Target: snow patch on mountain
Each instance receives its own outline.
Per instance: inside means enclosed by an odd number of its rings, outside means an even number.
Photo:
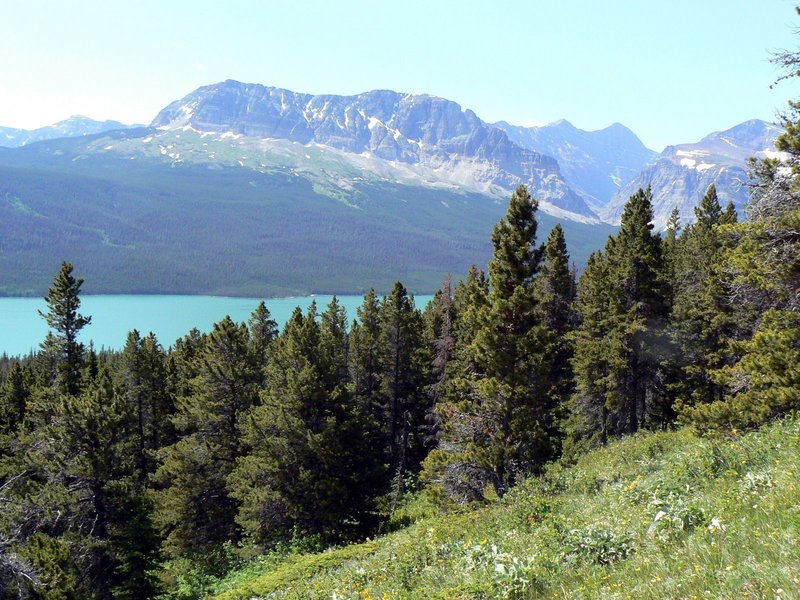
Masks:
[[[380,89],[355,96],[314,96],[266,86],[227,81],[199,89],[162,110],[151,125],[163,131],[173,131],[190,125],[196,132],[225,131],[218,139],[236,139],[237,135],[252,140],[283,140],[307,145],[318,144],[356,157],[362,155],[396,164],[410,165],[409,169],[425,173],[425,186],[456,185],[468,191],[479,189],[501,189],[507,192],[522,184],[528,185],[533,195],[566,212],[596,219],[596,214],[564,178],[556,159],[518,145],[503,131],[482,121],[471,110],[463,110],[457,103],[433,96],[405,94]]]
[[[781,130],[778,126],[759,120],[749,120],[725,131],[712,133],[695,143],[667,147],[660,155],[637,176],[619,191],[612,200],[600,213],[601,219],[612,224],[619,224],[623,209],[629,197],[640,188],[651,187],[653,195],[654,223],[657,229],[664,230],[674,208],[678,208],[680,219],[683,225],[695,221],[694,210],[711,184],[715,184],[720,201],[724,205],[731,201],[740,213],[748,200],[748,157],[781,157],[782,153],[775,151],[775,141]]]

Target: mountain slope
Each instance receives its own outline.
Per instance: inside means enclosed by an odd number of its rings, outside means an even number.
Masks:
[[[363,543],[316,554],[267,555],[204,590],[207,595],[218,600],[254,598],[636,598],[658,600],[667,598],[791,598],[800,587],[800,514],[797,455],[800,450],[800,423],[795,417],[746,435],[717,439],[699,438],[688,430],[638,434],[583,456],[574,466],[551,468],[544,476],[528,479],[502,499],[471,511],[461,506],[443,515],[421,500],[398,511],[395,523],[412,522],[407,528]]]
[[[527,127],[515,126],[502,121],[493,125],[506,132],[511,140],[523,147],[556,158],[566,181],[586,200],[590,207],[599,209],[610,201],[615,194],[657,156],[656,152],[648,149],[631,130],[618,123],[597,131],[585,131],[577,128],[564,119],[548,125],[539,127]]]
[[[681,222],[685,224],[694,221],[693,207],[697,206],[711,184],[715,184],[722,205],[732,201],[741,215],[748,198],[747,159],[752,156],[762,157],[775,155],[774,142],[782,130],[778,127],[760,120],[749,120],[725,131],[709,134],[697,143],[669,146],[645,169],[635,178],[622,188],[600,213],[605,221],[618,224],[625,204],[630,196],[639,188],[652,187],[656,228],[664,228],[674,207],[679,209]]]
[[[507,201],[476,194],[408,185],[390,178],[365,179],[354,169],[345,187],[326,187],[294,168],[294,157],[283,152],[308,153],[322,168],[339,168],[337,152],[324,147],[311,148],[281,140],[270,152],[283,157],[287,164],[267,168],[241,161],[242,149],[231,146],[229,137],[217,142],[196,132],[140,130],[115,131],[83,138],[49,140],[15,149],[0,149],[0,294],[42,294],[63,259],[75,262],[87,279],[86,293],[196,293],[259,296],[304,294],[320,292],[357,293],[373,287],[386,292],[397,278],[416,292],[434,291],[447,271],[461,276],[472,263],[484,266],[490,257],[490,229],[504,215]],[[591,251],[599,247],[614,228],[563,222],[573,258],[581,265]],[[544,237],[557,220],[540,214]],[[229,153],[208,161],[208,147]],[[203,161],[190,159],[191,152],[203,154]]]
[[[506,197],[518,184],[528,184],[533,195],[542,200],[542,209],[556,215],[568,213],[576,220],[596,221],[595,214],[578,194],[565,182],[556,159],[521,147],[510,140],[506,133],[484,123],[472,112],[451,101],[427,95],[413,95],[381,90],[350,96],[300,94],[289,90],[229,81],[200,88],[163,109],[151,124],[154,128],[170,130],[192,130],[207,134],[243,136],[247,145],[253,146],[253,140],[278,139],[305,145],[322,145],[353,155],[363,155],[373,160],[402,164],[408,172],[420,171],[418,184],[426,185],[425,173],[448,173],[450,182],[465,190]]]
[[[85,136],[115,130],[141,127],[137,125],[126,125],[117,121],[110,120],[104,121],[98,121],[82,116],[73,116],[55,124],[32,130],[28,130],[4,127],[0,127],[0,147],[18,147],[41,141],[59,138]]]

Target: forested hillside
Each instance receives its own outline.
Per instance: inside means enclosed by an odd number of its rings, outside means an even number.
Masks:
[[[492,252],[488,237],[493,223],[503,215],[504,204],[484,195],[422,188],[385,181],[357,182],[344,203],[306,178],[278,169],[267,173],[236,167],[195,164],[168,165],[141,156],[136,161],[86,152],[85,144],[117,144],[115,137],[135,135],[139,146],[147,131],[133,130],[101,137],[50,141],[11,151],[0,148],[0,295],[42,295],[62,261],[70,260],[87,279],[85,293],[176,293],[266,297],[332,293],[364,293],[371,287],[387,293],[398,278],[416,292],[434,292],[446,272],[462,272],[472,263],[485,264]],[[616,227],[564,221],[564,227],[578,265],[582,265]],[[542,214],[542,226],[551,229],[558,219]]]

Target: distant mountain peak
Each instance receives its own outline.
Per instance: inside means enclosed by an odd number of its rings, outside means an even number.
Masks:
[[[777,125],[758,119],[750,119],[723,131],[713,132],[701,139],[699,143],[707,143],[713,140],[727,140],[729,144],[733,145],[749,147],[756,145],[762,145],[764,140],[768,138],[772,139],[778,136],[783,129]]]
[[[598,210],[614,196],[619,188],[634,177],[655,157],[656,153],[648,149],[631,130],[617,123],[597,131],[587,131],[577,128],[564,118],[547,125],[531,127],[514,126],[502,121],[494,124],[506,132],[512,140],[526,148],[553,156],[557,159],[566,180],[584,199],[593,209]]]
[[[440,171],[449,170],[460,175],[465,190],[494,189],[506,194],[520,184],[527,184],[533,194],[543,201],[542,207],[572,214],[577,219],[597,219],[585,202],[564,180],[557,161],[551,157],[517,144],[501,129],[485,123],[471,110],[463,108],[456,102],[433,95],[402,93],[389,90],[375,90],[349,96],[303,94],[279,88],[228,80],[220,83],[202,87],[164,108],[151,123],[154,128],[173,130],[189,127],[199,132],[220,133],[228,132],[250,138],[286,140],[303,144],[318,144],[342,151]]]
[[[629,134],[630,135],[636,137],[634,132],[629,128],[623,124],[618,122],[615,122],[610,125],[601,129],[595,131],[598,132],[608,132]]]
[[[74,115],[51,125],[30,130],[0,127],[0,147],[18,147],[41,141],[62,138],[77,137],[96,134],[118,129],[130,129],[142,126],[140,125],[127,125],[115,120],[98,121],[82,115]]]
[[[694,222],[694,207],[698,205],[710,185],[715,184],[722,205],[730,201],[741,211],[748,200],[748,170],[747,159],[753,156],[771,155],[774,151],[775,140],[782,130],[777,126],[759,119],[751,119],[724,130],[710,133],[695,143],[670,145],[645,169],[634,179],[624,186],[601,213],[606,222],[618,223],[626,202],[637,189],[651,186],[653,194],[654,221],[657,228],[663,229],[673,209],[678,208],[682,224]]]

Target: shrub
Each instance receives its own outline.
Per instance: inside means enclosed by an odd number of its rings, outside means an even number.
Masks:
[[[591,525],[581,529],[573,529],[568,532],[563,541],[566,559],[580,559],[603,565],[607,565],[626,558],[633,552],[632,538],[628,533],[621,534],[605,528]]]

